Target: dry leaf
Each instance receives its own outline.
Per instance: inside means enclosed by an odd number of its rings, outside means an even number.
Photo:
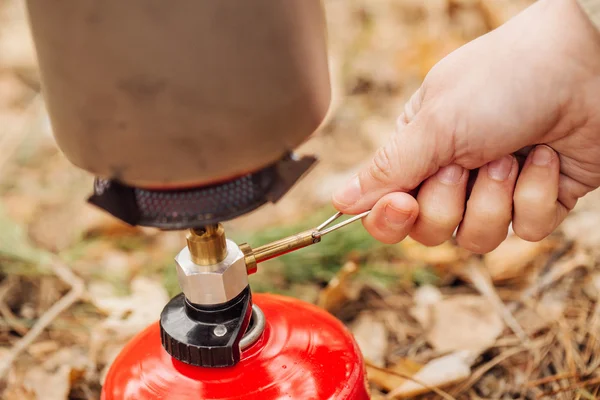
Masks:
[[[67,400],[69,393],[74,382],[82,377],[89,361],[81,349],[73,348],[63,348],[50,357],[40,366],[35,366],[28,370],[23,383],[26,389],[35,392],[37,400]]]
[[[111,330],[123,336],[131,336],[151,323],[157,320],[164,306],[169,300],[168,294],[161,284],[144,277],[138,277],[133,280],[131,286],[132,293],[128,296],[114,296],[114,289],[111,284],[98,283],[94,283],[89,286],[89,291],[93,305],[110,315],[102,324],[105,329]]]
[[[388,343],[388,333],[384,323],[368,312],[362,312],[351,324],[350,329],[365,359],[369,361],[373,364],[380,367],[384,366]]]
[[[34,357],[39,358],[43,357],[50,353],[57,351],[61,345],[59,343],[53,340],[47,340],[45,341],[41,341],[31,344],[27,350],[28,353]]]
[[[371,366],[367,363],[366,368],[368,377],[370,382],[374,383],[387,391],[391,391],[406,382],[406,377],[411,377],[421,370],[423,366],[409,359],[401,359],[397,364],[385,369],[378,368]]]
[[[40,367],[32,367],[30,371],[26,375],[24,383],[29,390],[33,390],[38,400],[67,400],[71,387],[71,383],[70,379],[72,367],[68,365],[62,365],[57,370],[50,372]]]
[[[431,387],[438,388],[444,387],[461,381],[469,377],[471,373],[470,367],[479,354],[468,351],[460,351],[430,361],[412,376],[414,380],[408,380],[389,393],[388,398],[409,398],[420,394],[429,392]]]
[[[409,238],[407,238],[401,243],[403,254],[406,258],[411,261],[421,262],[433,265],[444,266],[452,265],[466,260],[471,254],[471,253],[454,245],[449,241],[437,246],[429,247],[423,245]]]
[[[325,288],[320,292],[317,305],[331,312],[336,312],[344,304],[350,300],[356,300],[359,291],[351,289],[349,279],[357,273],[359,269],[357,263],[350,261],[343,266],[338,272],[335,277],[331,279],[326,288]]]
[[[423,285],[416,290],[413,300],[415,304],[415,306],[411,308],[410,313],[413,317],[419,321],[422,326],[426,329],[431,325],[433,316],[431,311],[433,305],[439,303],[444,298],[441,292],[437,287],[430,285]]]
[[[518,311],[515,316],[520,325],[525,331],[530,336],[534,335],[556,323],[563,315],[564,310],[566,306],[566,299],[562,296],[558,296],[553,292],[549,292],[540,298],[540,301],[535,303],[534,308],[524,308]]]
[[[554,247],[553,243],[549,238],[538,242],[529,242],[522,239],[517,236],[509,236],[506,240],[499,245],[496,249],[484,255],[483,260],[486,268],[493,281],[497,282],[516,278],[522,275],[526,268],[531,265],[538,256],[543,253]]]
[[[504,323],[492,306],[484,297],[475,295],[457,295],[430,305],[429,314],[421,312],[412,312],[415,317],[427,331],[427,339],[431,346],[441,352],[446,352],[462,350],[482,351],[493,345],[496,339],[502,332],[504,328]]]
[[[102,376],[103,378],[108,368],[120,349],[136,334],[158,319],[163,308],[169,299],[167,292],[161,284],[144,277],[138,277],[132,281],[131,288],[132,293],[128,296],[115,296],[113,287],[106,283],[94,283],[89,286],[89,291],[92,303],[109,315],[107,319],[95,327],[92,333],[90,348],[92,362],[106,364]]]

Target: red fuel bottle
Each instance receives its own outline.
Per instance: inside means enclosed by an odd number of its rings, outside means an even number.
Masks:
[[[198,367],[181,362],[169,355],[162,346],[159,322],[155,323],[140,333],[126,346],[115,360],[107,374],[102,393],[101,400],[156,400],[160,399],[181,400],[281,400],[285,399],[312,400],[368,400],[369,396],[362,356],[351,334],[342,323],[325,311],[313,305],[296,299],[270,294],[253,294],[253,304],[262,311],[264,328],[254,343],[242,351],[240,362],[233,366],[216,368]]]

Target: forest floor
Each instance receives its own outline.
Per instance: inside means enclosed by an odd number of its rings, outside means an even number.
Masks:
[[[496,250],[482,258],[460,249],[451,241],[430,249],[408,240],[392,247],[376,243],[358,223],[338,232],[320,244],[266,263],[251,278],[253,291],[281,293],[315,303],[331,312],[351,329],[364,355],[373,399],[409,398],[422,399],[595,399],[600,391],[600,342],[595,334],[600,332],[600,193],[593,193],[584,200],[555,234],[539,243],[528,243],[512,235]],[[179,291],[172,258],[185,244],[183,233],[128,227],[85,203],[92,188],[92,177],[71,165],[55,146],[40,91],[39,74],[21,0],[0,0],[0,388],[3,399],[98,399],[106,370],[124,343],[156,319],[168,299]],[[256,245],[315,225],[334,212],[329,203],[332,188],[342,183],[392,134],[396,116],[433,64],[457,47],[497,27],[531,2],[516,0],[327,0],[333,91],[332,111],[323,127],[299,151],[320,156],[320,164],[280,202],[225,224],[229,237]]]

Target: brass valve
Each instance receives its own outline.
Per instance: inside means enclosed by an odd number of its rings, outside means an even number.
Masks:
[[[244,254],[248,273],[251,274],[257,271],[257,264],[288,253],[308,246],[320,242],[321,236],[317,230],[313,229],[290,236],[264,245],[253,249],[246,243],[241,244],[240,248]]]
[[[191,258],[195,264],[205,266],[217,264],[225,259],[227,255],[227,248],[224,227],[220,224],[206,226],[201,228],[194,228],[189,230],[186,239]]]

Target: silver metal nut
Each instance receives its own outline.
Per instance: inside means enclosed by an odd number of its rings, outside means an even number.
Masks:
[[[242,292],[248,284],[248,276],[244,256],[238,245],[230,240],[226,240],[227,250],[227,255],[224,260],[216,264],[205,266],[198,265],[193,262],[188,248],[186,246],[175,258],[179,284],[186,298],[192,303],[202,305],[211,305],[224,303],[234,298]]]

